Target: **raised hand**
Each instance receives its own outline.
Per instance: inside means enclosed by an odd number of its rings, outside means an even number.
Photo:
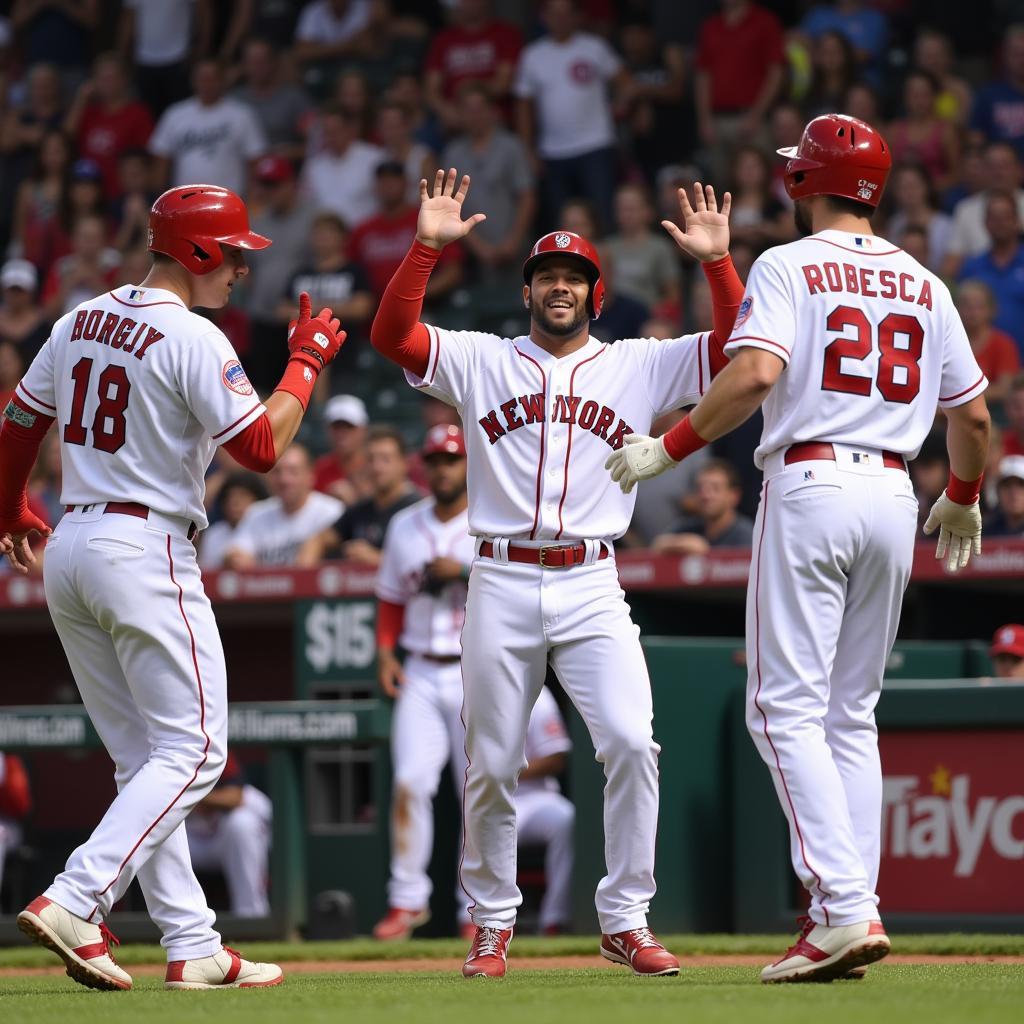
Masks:
[[[288,340],[290,358],[303,362],[316,374],[336,356],[347,337],[347,333],[340,329],[340,322],[329,307],[322,309],[315,319],[311,317],[310,296],[304,292],[300,295],[298,319],[289,323]]]
[[[663,220],[662,225],[681,249],[702,262],[708,262],[723,258],[728,253],[729,239],[728,219],[731,206],[731,195],[728,191],[724,194],[721,211],[719,211],[713,186],[702,186],[700,182],[694,182],[694,206],[691,205],[685,189],[678,190],[681,213],[685,226],[681,230],[673,221]]]
[[[421,203],[418,220],[416,238],[423,244],[439,250],[446,245],[463,237],[479,223],[486,219],[485,214],[479,213],[462,220],[462,205],[467,195],[470,183],[470,175],[463,175],[456,192],[457,171],[453,168],[446,173],[441,168],[436,173],[432,191],[429,195],[427,180],[423,178],[420,183]]]

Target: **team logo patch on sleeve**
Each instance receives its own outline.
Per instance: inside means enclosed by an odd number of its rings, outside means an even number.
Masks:
[[[222,372],[222,381],[228,389],[242,396],[248,396],[253,394],[254,390],[248,378],[244,369],[237,360],[230,360],[224,366]]]
[[[34,426],[37,416],[33,413],[15,404],[13,400],[8,403],[3,413],[4,417],[14,423],[26,428],[30,428]]]
[[[747,295],[743,299],[738,309],[737,317],[734,325],[734,329],[740,327],[750,318],[754,301],[753,296]]]

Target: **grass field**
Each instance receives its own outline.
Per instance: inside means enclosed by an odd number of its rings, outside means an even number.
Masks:
[[[131,993],[99,993],[79,987],[62,975],[31,973],[58,963],[53,956],[30,946],[0,951],[0,1013],[3,1021],[32,1022],[73,1021],[77,1024],[161,1024],[182,1021],[217,1024],[255,1024],[284,1021],[300,1024],[343,1020],[371,1024],[512,1024],[596,1024],[604,1021],[685,1024],[791,1024],[796,1019],[819,1019],[830,1024],[911,1021],[929,1024],[1008,1024],[1024,1019],[1024,963],[962,963],[965,956],[1024,957],[1024,936],[894,936],[894,952],[905,955],[946,955],[950,962],[927,964],[878,964],[862,982],[844,981],[828,985],[760,986],[756,965],[687,966],[687,957],[773,957],[786,947],[787,938],[778,936],[672,936],[666,942],[684,962],[679,978],[637,980],[627,970],[601,966],[596,955],[592,967],[537,970],[542,958],[594,956],[595,938],[521,939],[513,944],[509,975],[502,981],[462,980],[453,961],[464,954],[464,944],[455,940],[416,941],[385,946],[365,941],[338,943],[248,944],[243,951],[249,958],[274,959],[286,965],[286,984],[276,989],[201,993],[164,991],[154,965],[160,963],[160,951],[152,947],[125,947],[117,952],[119,963],[136,970],[136,987]],[[344,973],[345,965],[361,961],[366,973]],[[388,970],[388,961],[401,962],[403,971]]]

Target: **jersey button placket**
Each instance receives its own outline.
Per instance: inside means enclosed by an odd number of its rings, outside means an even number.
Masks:
[[[565,391],[559,366],[556,362],[549,372],[550,385],[547,400],[548,442],[544,455],[544,464],[542,474],[542,494],[538,535],[552,536],[558,532],[557,519],[561,488],[561,482],[565,452],[566,426],[555,421],[554,416],[557,405],[557,398]]]

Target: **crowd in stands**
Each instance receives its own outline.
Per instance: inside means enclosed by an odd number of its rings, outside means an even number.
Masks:
[[[254,229],[274,239],[228,307],[211,315],[234,345],[258,390],[274,386],[288,352],[282,338],[303,290],[341,317],[350,339],[317,392],[318,410],[296,446],[265,481],[250,479],[221,452],[210,472],[209,500],[216,524],[202,541],[204,565],[304,564],[339,556],[374,565],[386,519],[421,492],[415,450],[426,427],[455,413],[413,392],[371,348],[366,337],[379,297],[414,236],[420,178],[451,165],[474,178],[466,212],[488,217],[461,245],[448,246],[429,283],[426,317],[448,327],[523,333],[520,264],[534,237],[555,227],[578,231],[598,243],[609,297],[592,333],[606,341],[633,336],[670,337],[711,326],[708,290],[658,224],[678,217],[676,190],[701,179],[733,192],[732,255],[742,277],[762,250],[796,237],[776,148],[796,144],[807,118],[835,110],[859,116],[884,132],[896,161],[876,230],[948,281],[990,389],[997,425],[986,495],[989,534],[1024,535],[1024,26],[1009,22],[1013,5],[977,0],[966,26],[960,4],[911,0],[691,0],[181,0],[10,0],[0,21],[0,397],[4,401],[58,316],[92,294],[145,276],[147,210],[163,188],[195,180],[228,186],[246,196]],[[643,485],[627,544],[683,553],[748,542],[760,481],[750,459],[760,429],[756,419],[681,470]],[[60,516],[59,447],[50,439],[32,482],[32,502],[51,522]],[[912,474],[925,509],[945,476],[941,418]]]

